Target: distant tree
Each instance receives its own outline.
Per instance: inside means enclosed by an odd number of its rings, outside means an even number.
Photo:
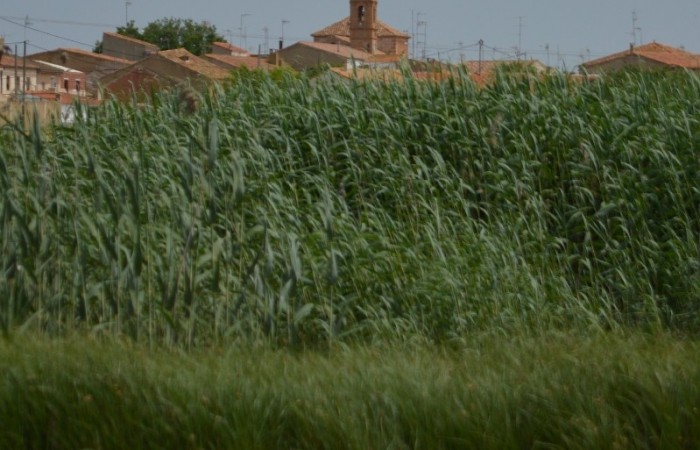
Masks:
[[[118,34],[138,39],[143,40],[143,36],[139,30],[135,25],[134,20],[130,20],[126,26],[117,27],[117,32]]]
[[[103,54],[103,43],[101,40],[97,40],[96,42],[95,40],[95,45],[93,48],[93,53]]]
[[[149,23],[144,29],[139,38],[148,42],[158,45],[161,50],[165,50],[177,48],[184,48],[196,55],[200,55],[210,52],[214,41],[224,41],[224,37],[218,34],[215,26],[207,22],[197,23],[190,19],[164,18],[157,21]]]
[[[197,23],[190,19],[170,18],[163,18],[148,24],[141,32],[135,25],[133,20],[128,22],[126,26],[117,27],[118,34],[138,39],[155,44],[162,50],[166,50],[178,48],[184,48],[196,55],[200,55],[210,52],[214,41],[223,41],[224,37],[218,34],[215,26],[207,22]],[[96,54],[102,52],[102,41],[97,41],[93,50]]]

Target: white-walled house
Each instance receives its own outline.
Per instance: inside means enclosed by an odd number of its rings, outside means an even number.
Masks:
[[[34,63],[28,60],[24,60],[13,55],[3,54],[0,63],[0,79],[2,80],[0,84],[0,102],[6,102],[12,97],[16,95],[21,95],[23,92],[30,93],[37,90],[38,77],[39,67]]]

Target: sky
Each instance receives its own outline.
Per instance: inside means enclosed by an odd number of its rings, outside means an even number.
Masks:
[[[700,53],[700,1],[696,0],[472,0],[379,0],[378,13],[380,19],[398,29],[415,35],[410,46],[416,56],[456,61],[479,58],[479,40],[483,41],[483,59],[538,59],[546,64],[571,69],[582,62],[629,48],[631,42],[638,44],[654,41]],[[150,22],[166,17],[186,18],[212,23],[225,38],[254,52],[265,46],[266,28],[268,47],[275,47],[283,32],[286,46],[301,40],[312,40],[309,34],[349,15],[349,0],[83,0],[8,0],[0,9],[0,34],[10,43],[28,41],[27,54],[62,47],[91,48],[104,31],[111,31],[132,19],[140,29]]]

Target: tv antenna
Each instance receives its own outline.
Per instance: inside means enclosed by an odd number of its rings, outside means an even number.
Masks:
[[[638,26],[638,23],[639,19],[636,10],[632,10],[632,30],[631,34],[632,38],[632,42],[635,47],[638,43],[637,37],[637,33],[639,33],[640,41],[641,44],[642,28]]]

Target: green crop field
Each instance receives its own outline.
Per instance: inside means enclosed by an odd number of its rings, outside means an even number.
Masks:
[[[553,334],[536,338],[481,338],[451,350],[422,345],[356,347],[327,354],[246,347],[210,348],[205,352],[165,352],[122,343],[101,344],[90,339],[57,341],[19,339],[0,343],[0,448],[15,449],[390,449],[695,449],[700,441],[700,346],[667,335],[639,336],[617,334],[593,337]]]
[[[7,363],[0,365],[0,422],[14,424],[0,435],[7,448],[116,448],[116,435],[131,436],[124,447],[175,448],[270,448],[693,448],[700,434],[697,333],[700,317],[700,76],[692,73],[623,73],[586,82],[558,74],[542,77],[504,72],[487,88],[478,88],[461,72],[448,81],[343,81],[286,74],[242,73],[202,94],[187,88],[88,110],[73,126],[5,123],[0,130],[0,326]],[[76,403],[82,394],[110,403],[116,402],[109,380],[129,385],[122,409],[107,409],[106,425],[93,424],[94,406]],[[220,379],[212,358],[235,351],[242,363],[225,362],[242,380]],[[486,345],[493,355],[468,363],[485,366],[473,372],[460,361],[464,354]],[[220,399],[211,407],[196,402],[241,391],[241,406]],[[64,435],[76,419],[85,434]],[[476,410],[459,419],[474,394]],[[100,373],[85,379],[94,359]],[[26,424],[33,415],[42,419],[34,429]],[[159,416],[152,435],[143,429]],[[174,372],[184,364],[182,379]]]

